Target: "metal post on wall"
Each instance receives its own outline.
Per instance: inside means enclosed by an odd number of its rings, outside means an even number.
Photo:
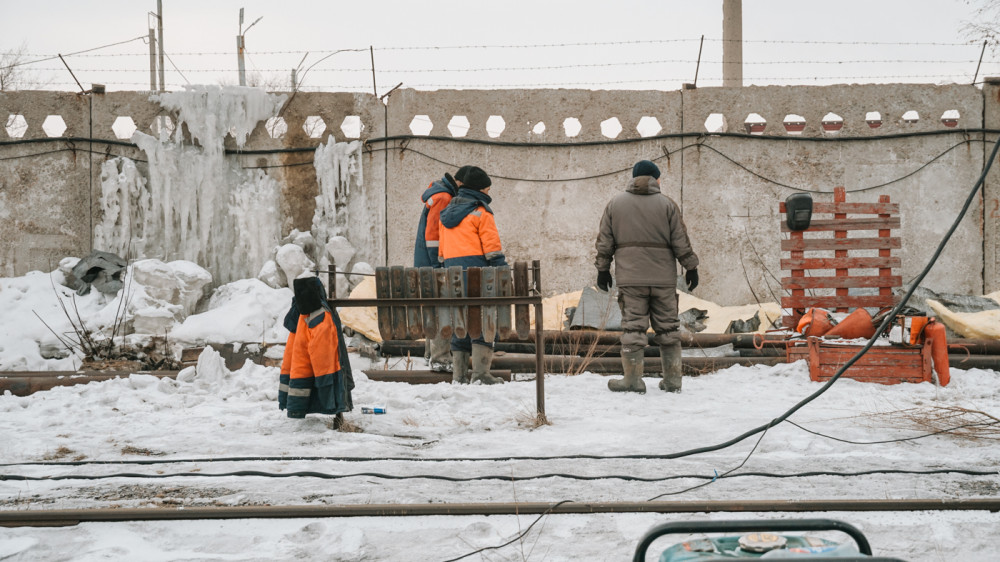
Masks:
[[[150,92],[156,91],[157,87],[157,82],[156,43],[156,33],[154,29],[150,28],[148,31],[150,75]]]
[[[158,39],[157,43],[158,49],[158,63],[159,85],[159,91],[165,91],[165,83],[164,60],[165,56],[164,52],[163,27],[163,17],[162,0],[157,0],[157,19]]]

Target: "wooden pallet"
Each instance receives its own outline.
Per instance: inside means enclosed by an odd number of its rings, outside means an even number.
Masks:
[[[834,202],[813,202],[813,218],[808,229],[801,231],[790,231],[783,217],[780,229],[790,237],[781,241],[781,251],[790,253],[788,257],[780,260],[780,269],[789,271],[790,275],[781,278],[782,287],[788,295],[781,298],[781,306],[792,311],[791,315],[783,317],[783,326],[794,329],[807,307],[818,307],[837,312],[846,312],[856,307],[879,308],[894,306],[892,289],[902,284],[901,276],[892,274],[892,269],[901,267],[901,259],[891,255],[892,250],[901,248],[900,238],[891,235],[891,230],[900,228],[899,204],[891,203],[888,196],[880,196],[878,203],[847,203],[844,187],[836,187],[834,193]],[[850,288],[878,288],[878,295],[849,296]],[[848,232],[878,231],[877,237],[848,237]],[[858,256],[857,251],[878,250],[878,256]],[[878,269],[878,275],[858,274],[856,270],[867,270]],[[783,201],[778,208],[783,215],[787,211]],[[832,215],[832,218],[816,218],[817,215]],[[832,231],[834,237],[822,236]]]
[[[894,305],[893,289],[902,285],[902,277],[891,272],[901,267],[901,259],[891,254],[902,247],[900,238],[892,235],[892,229],[900,229],[899,206],[886,195],[880,196],[878,203],[847,203],[844,187],[834,189],[834,202],[813,202],[813,217],[807,230],[791,231],[784,220],[785,204],[778,206],[782,216],[781,231],[790,235],[781,241],[781,250],[790,254],[780,260],[780,268],[789,272],[781,281],[784,292],[780,305],[792,313],[782,318],[784,327],[794,329],[807,308],[816,307],[836,312],[848,312],[856,308],[886,308]],[[844,373],[844,377],[861,381],[887,384],[930,381],[932,369],[929,344],[920,347],[874,346]],[[788,362],[803,359],[809,360],[811,381],[827,380],[863,347],[826,344],[819,338],[809,338],[808,342],[790,341],[785,351]],[[877,294],[850,296],[851,288],[877,288]],[[877,232],[877,236],[847,236],[854,232]]]

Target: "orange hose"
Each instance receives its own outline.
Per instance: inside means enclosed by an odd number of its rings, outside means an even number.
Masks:
[[[925,339],[930,340],[931,348],[931,353],[934,369],[938,376],[938,380],[941,386],[947,386],[950,381],[950,377],[948,351],[945,326],[934,318],[932,318],[922,331]]]

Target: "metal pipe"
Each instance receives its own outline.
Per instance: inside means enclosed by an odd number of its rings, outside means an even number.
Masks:
[[[552,373],[576,373],[587,371],[599,374],[622,374],[622,367],[620,359],[615,357],[583,358],[572,356],[546,356],[543,372]],[[683,375],[695,376],[720,370],[735,365],[751,366],[756,365],[771,366],[787,362],[785,357],[730,357],[704,358],[682,357]],[[493,358],[493,367],[499,369],[508,369],[515,373],[534,373],[539,372],[535,358],[502,356]],[[644,373],[659,374],[663,368],[658,357],[650,357],[644,363]]]
[[[545,416],[544,393],[544,382],[545,372],[544,368],[545,348],[545,334],[544,329],[536,329],[535,338],[535,349],[536,397],[537,413],[543,420]],[[540,276],[540,260],[533,260],[532,265],[532,278],[534,286],[534,294],[540,297],[542,290]],[[535,306],[535,325],[539,327],[544,327],[543,312],[543,306],[540,300]]]
[[[958,498],[954,499],[854,499],[707,501],[597,502],[445,503],[272,506],[155,508],[44,509],[0,511],[0,526],[67,526],[87,522],[113,522],[136,521],[310,518],[341,517],[378,517],[546,514],[647,513],[706,513],[729,512],[753,513],[772,512],[826,512],[833,511],[856,512],[963,511],[1000,511],[1000,498]]]

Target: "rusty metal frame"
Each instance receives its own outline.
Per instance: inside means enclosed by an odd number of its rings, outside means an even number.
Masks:
[[[334,284],[332,278],[329,285],[331,293],[328,303],[333,307],[376,307],[399,306],[419,306],[425,304],[436,306],[449,305],[534,305],[535,321],[536,397],[536,411],[539,416],[545,417],[544,381],[545,375],[545,337],[540,275],[540,260],[531,261],[532,281],[529,291],[533,296],[490,297],[408,298],[387,298],[343,299],[333,298]]]

